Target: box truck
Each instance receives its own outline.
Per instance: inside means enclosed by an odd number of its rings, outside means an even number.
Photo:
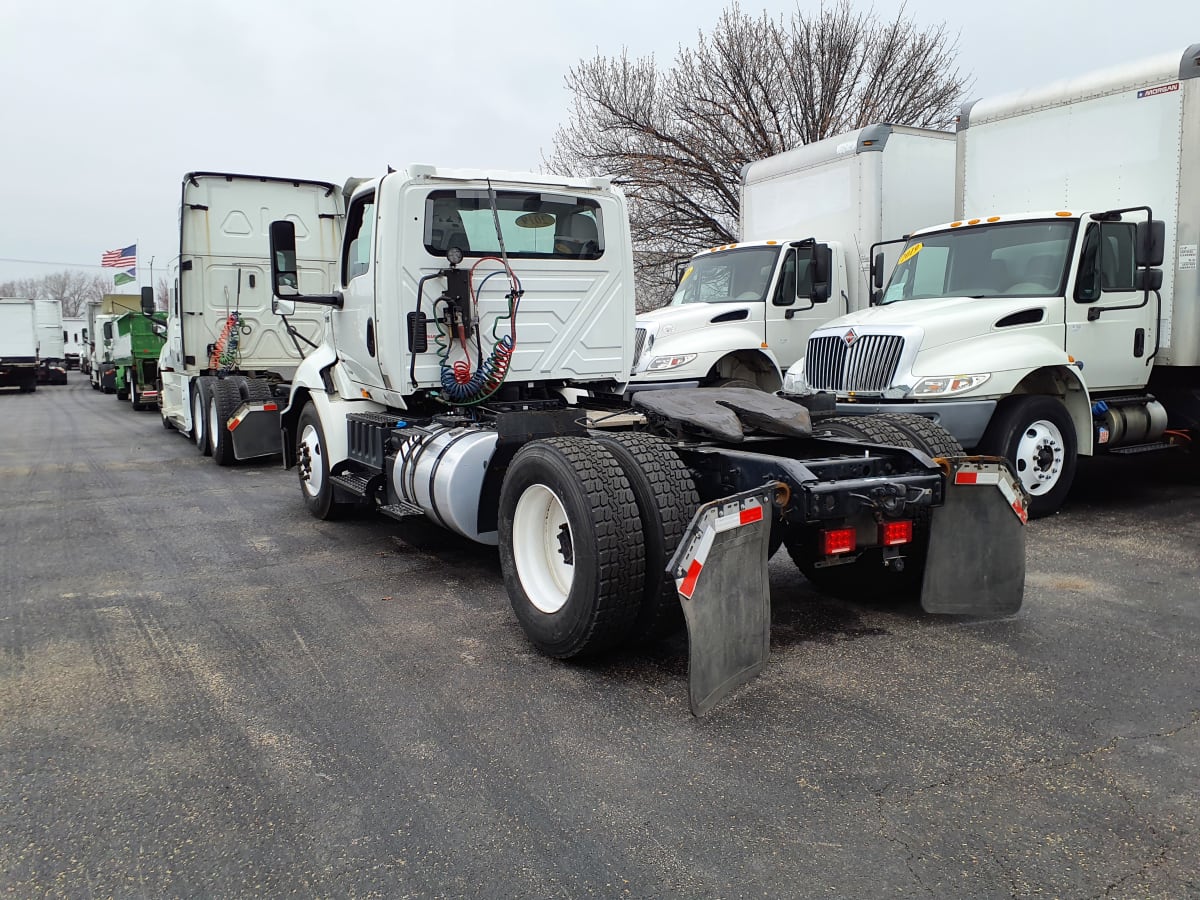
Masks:
[[[904,244],[886,287],[882,259],[874,267],[879,304],[829,323],[811,335],[805,358],[789,372],[785,392],[836,391],[840,412],[906,411],[930,416],[956,435],[965,447],[1010,458],[1033,499],[1032,514],[1044,516],[1062,507],[1080,456],[1193,449],[1200,432],[1200,280],[1196,258],[1200,237],[1200,43],[1185,49],[1014,95],[969,103],[962,109],[957,131],[956,220],[914,232]]]
[[[669,306],[639,316],[631,390],[676,386],[755,385],[770,392],[780,389],[783,371],[803,355],[808,335],[818,325],[868,304],[868,250],[872,245],[953,214],[954,135],[950,132],[876,124],[748,164],[742,172],[739,243],[703,251],[687,262]]]
[[[0,387],[18,387],[21,392],[35,392],[38,384],[38,336],[36,300],[23,298],[0,298]]]
[[[805,572],[858,571],[885,590],[903,579],[919,587],[925,608],[943,612],[1010,612],[1019,605],[1023,580],[1023,494],[1007,466],[961,458],[947,463],[931,422],[927,442],[913,440],[880,417],[814,424],[807,408],[759,390],[728,388],[636,392],[631,416],[622,397],[634,357],[633,255],[624,195],[608,179],[412,166],[350,186],[335,289],[314,297],[302,287],[299,229],[291,219],[272,223],[270,263],[277,310],[290,318],[305,303],[330,311],[324,341],[296,368],[282,422],[285,465],[297,468],[301,500],[322,520],[364,507],[401,520],[415,516],[484,545],[498,546],[504,582],[517,620],[534,646],[557,658],[592,654],[659,634],[677,618],[687,618],[693,710],[699,712],[762,667],[769,642],[767,558],[782,541]]]
[[[180,253],[167,316],[166,341],[158,359],[160,409],[163,425],[191,436],[200,452],[224,466],[240,459],[280,452],[277,400],[286,399],[286,386],[308,346],[316,347],[324,327],[324,311],[308,308],[282,320],[271,313],[267,228],[272,219],[287,219],[295,224],[301,262],[299,273],[302,289],[315,295],[330,291],[341,224],[341,194],[332,184],[308,180],[194,171],[183,178],[180,211]],[[244,401],[256,401],[255,413],[235,437],[227,425]]]
[[[65,342],[61,302],[55,299],[36,299],[36,305],[38,328],[39,361],[38,376],[39,384],[67,384]]]

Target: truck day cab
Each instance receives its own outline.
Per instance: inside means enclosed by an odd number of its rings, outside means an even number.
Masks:
[[[499,551],[504,581],[516,617],[533,645],[556,658],[590,654],[661,634],[683,612],[690,632],[693,710],[699,712],[761,667],[769,642],[766,558],[781,541],[814,579],[857,573],[881,591],[905,583],[919,588],[925,608],[943,612],[1007,612],[1019,606],[1023,579],[1023,496],[1007,468],[964,459],[937,463],[954,442],[932,424],[921,436],[877,418],[813,425],[806,407],[754,389],[639,391],[631,416],[622,397],[634,354],[633,261],[624,195],[609,180],[415,166],[349,185],[336,289],[315,295],[303,290],[295,224],[287,219],[271,224],[271,265],[277,312],[289,317],[305,302],[329,309],[325,341],[296,367],[282,424],[285,465],[297,467],[303,503],[319,519],[369,507],[397,519],[422,518]],[[959,565],[960,555],[983,550],[979,568]]]
[[[931,416],[968,447],[1010,458],[1033,499],[1032,515],[1046,515],[1060,508],[1072,483],[1078,455],[1128,454],[1193,446],[1200,429],[1200,278],[1196,267],[1200,234],[1200,46],[1007,97],[967,104],[960,115],[957,138],[957,220],[911,234],[885,288],[882,261],[876,266],[879,305],[826,324],[810,337],[806,357],[789,372],[784,391],[835,391],[840,412],[901,411]]]
[[[742,172],[739,243],[700,252],[688,262],[669,305],[638,316],[635,362],[630,390],[737,383],[774,391],[781,387],[782,372],[802,356],[810,331],[831,319],[868,306],[868,248],[883,240],[900,237],[915,227],[953,215],[954,136],[946,132],[877,124],[794,149],[747,165]]]

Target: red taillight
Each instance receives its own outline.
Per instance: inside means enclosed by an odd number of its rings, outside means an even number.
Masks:
[[[821,546],[824,556],[848,553],[854,551],[856,547],[856,530],[852,528],[825,530],[821,534]]]
[[[913,534],[912,520],[900,520],[881,523],[879,531],[879,542],[884,546],[894,546],[911,542]]]
[[[264,404],[263,411],[275,411],[278,409],[277,404],[269,402]]]

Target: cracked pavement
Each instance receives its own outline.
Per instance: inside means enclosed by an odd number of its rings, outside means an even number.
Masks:
[[[813,591],[782,552],[772,562],[772,655],[765,673],[702,722],[687,713],[685,643],[680,639],[579,666],[544,659],[525,642],[503,595],[496,554],[418,523],[313,521],[301,505],[294,475],[264,464],[220,470],[150,413],[135,414],[73,372],[68,386],[0,397],[0,894],[16,896],[659,897],[953,897],[1174,898],[1200,895],[1200,673],[1200,466],[1194,458],[1103,461],[1085,465],[1066,512],[1029,526],[1026,606],[1001,622],[937,618],[882,599],[840,603]]]

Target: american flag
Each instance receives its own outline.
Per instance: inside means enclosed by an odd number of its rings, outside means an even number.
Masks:
[[[101,265],[104,267],[131,267],[136,265],[136,244],[121,249],[108,251],[103,254]]]

